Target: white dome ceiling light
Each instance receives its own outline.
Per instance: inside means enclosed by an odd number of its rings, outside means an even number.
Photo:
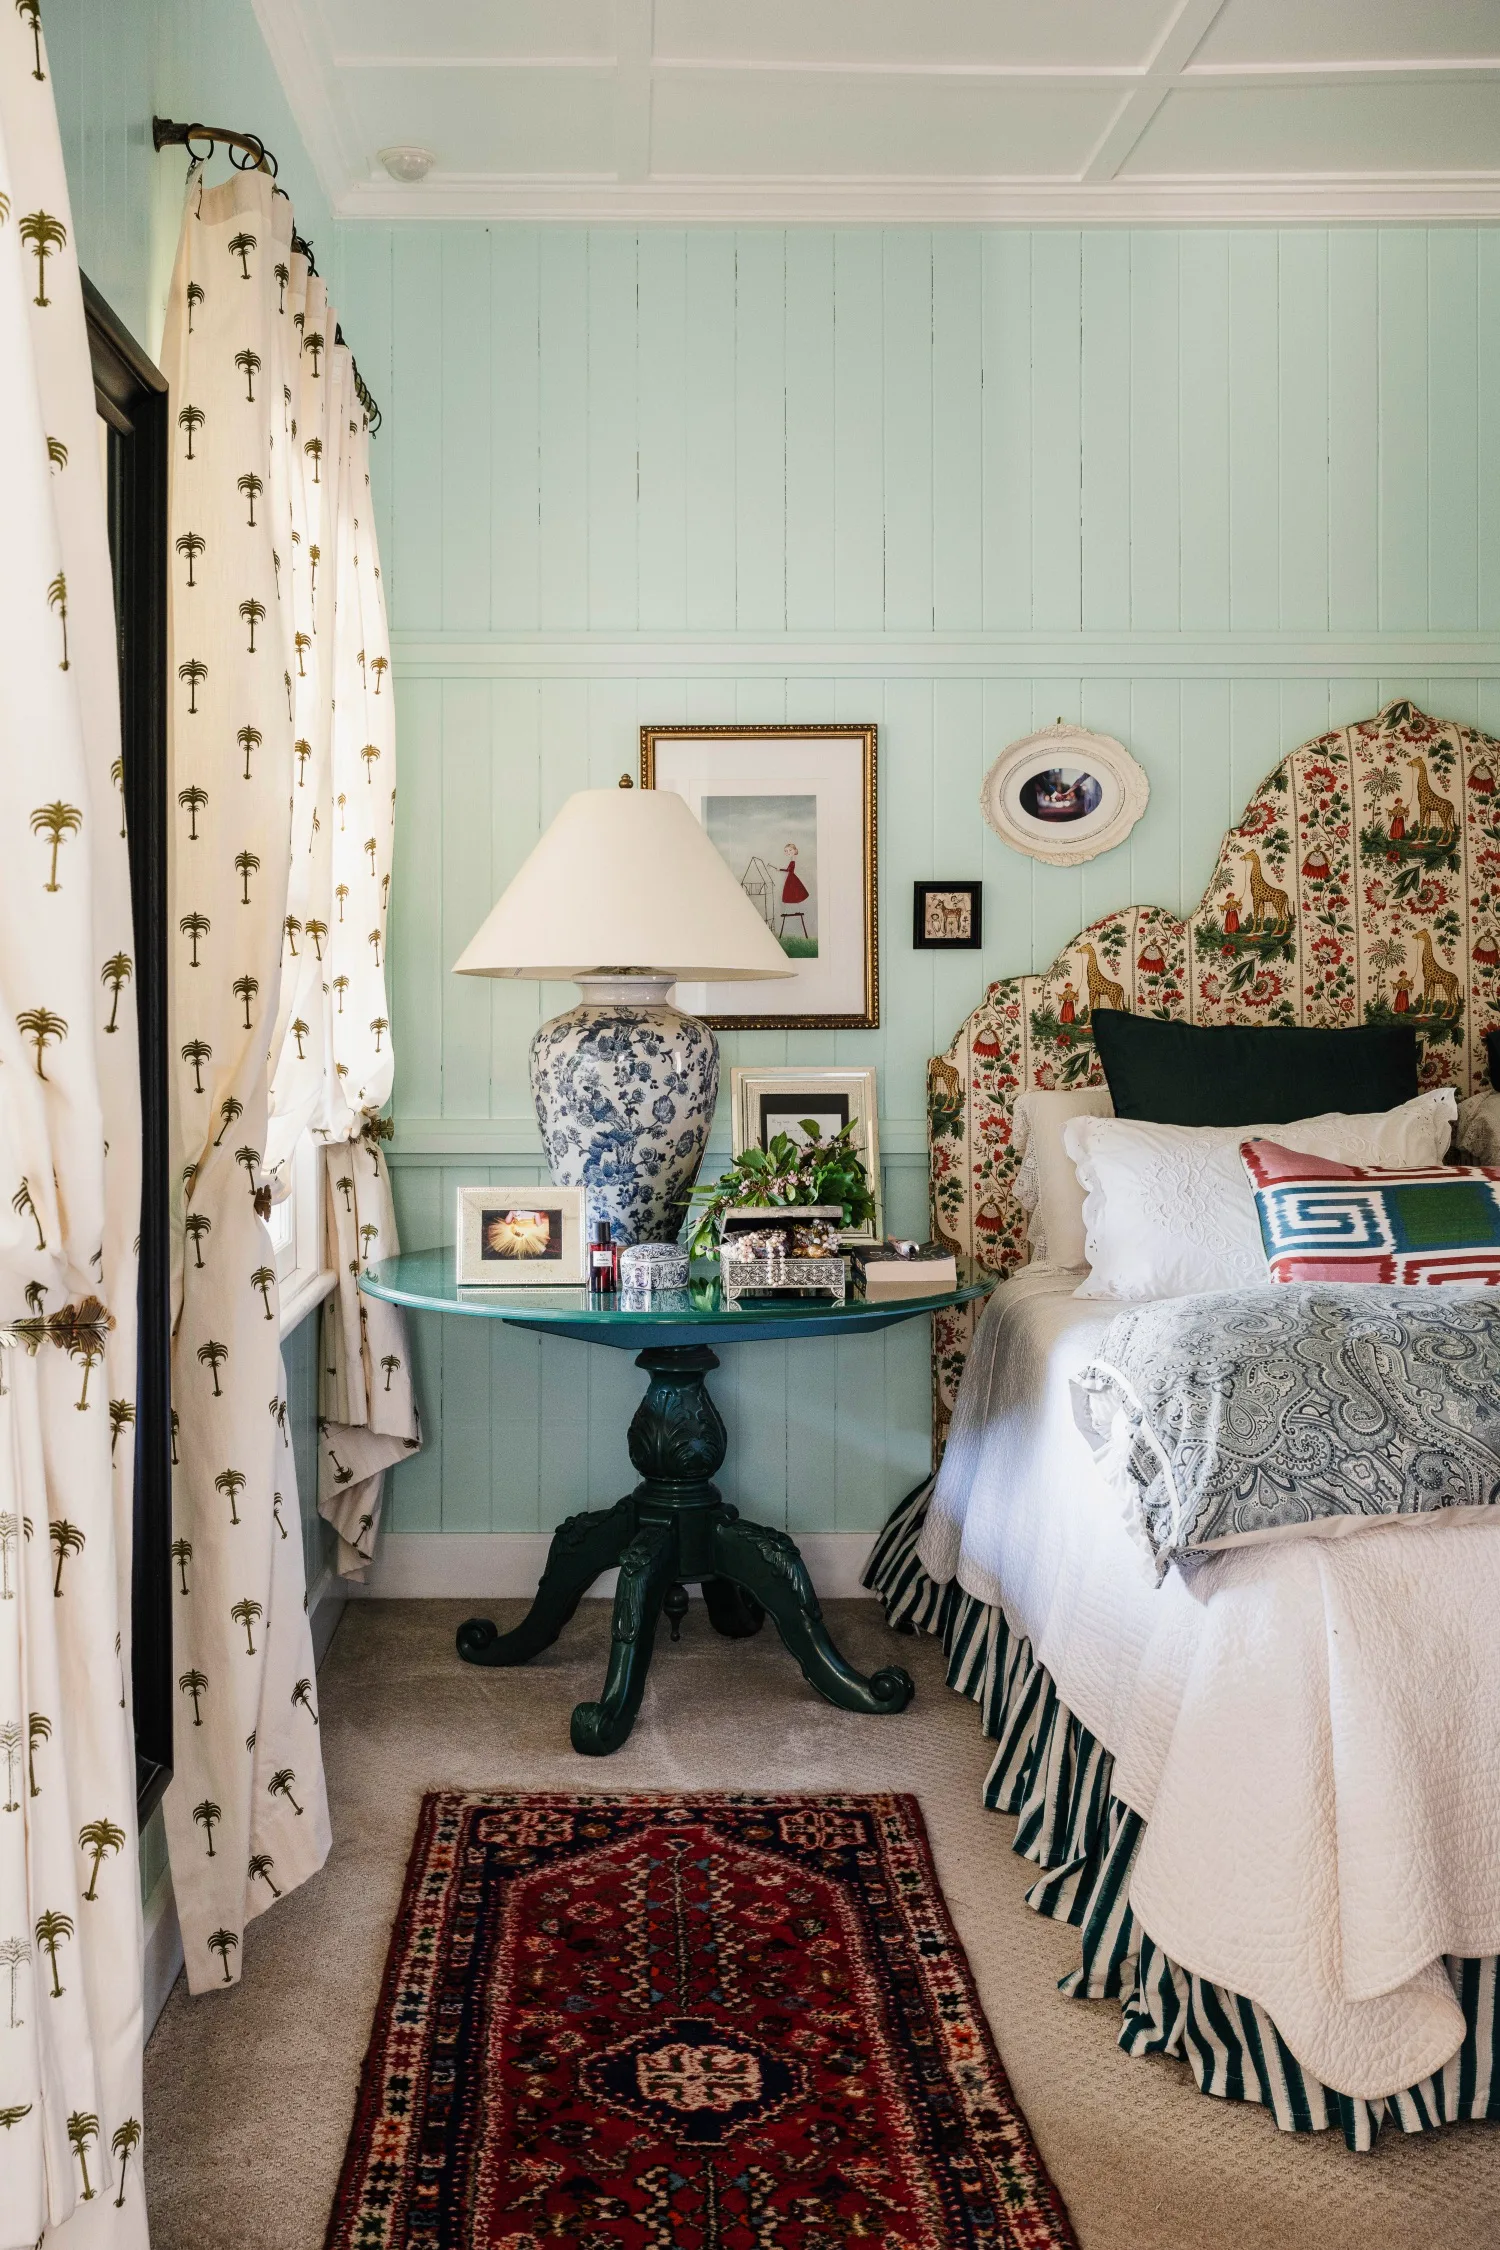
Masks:
[[[414,184],[424,179],[436,161],[433,152],[415,144],[398,144],[378,150],[378,159],[392,179],[404,184]]]

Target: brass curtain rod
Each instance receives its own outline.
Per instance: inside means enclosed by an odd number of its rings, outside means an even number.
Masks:
[[[222,144],[237,170],[264,170],[272,178],[274,192],[285,197],[287,192],[278,185],[278,160],[258,135],[195,122],[186,123],[157,116],[153,117],[153,140],[156,151],[174,145],[186,146],[193,163],[207,163]],[[370,436],[375,436],[383,420],[380,408],[364,382],[350,352],[355,391],[369,420]],[[311,243],[293,230],[292,249],[305,258],[312,275],[318,273]],[[336,326],[336,344],[345,344],[341,326]],[[206,148],[195,148],[194,143],[207,143]]]

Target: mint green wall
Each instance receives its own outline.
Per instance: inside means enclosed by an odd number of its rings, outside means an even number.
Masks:
[[[179,227],[187,161],[184,151],[154,152],[151,133],[152,114],[211,121],[260,134],[279,159],[281,182],[292,195],[301,231],[313,241],[323,266],[335,253],[333,225],[248,0],[50,0],[43,12],[74,214],[84,268],[147,351],[156,352]],[[226,169],[219,157],[210,176]]]
[[[640,721],[874,719],[881,725],[882,1028],[877,1032],[726,1037],[723,1060],[871,1060],[880,1071],[889,1218],[904,1229],[924,1222],[923,1071],[993,975],[1043,963],[1088,918],[1137,898],[1180,908],[1200,895],[1220,832],[1283,749],[1398,692],[1500,729],[1500,232],[1448,231],[537,230],[456,225],[345,228],[341,249],[343,318],[386,414],[374,468],[401,717],[401,803],[391,951],[398,1064],[393,1160],[406,1243],[449,1242],[458,1181],[540,1176],[525,1071],[529,1034],[573,989],[455,981],[447,968],[565,794],[633,766]],[[415,1324],[428,1447],[395,1475],[395,1530],[529,1529],[628,1486],[623,1431],[641,1380],[627,1357],[453,1322]],[[732,1430],[730,1495],[791,1528],[870,1529],[928,1460],[925,1322],[874,1339],[729,1351],[716,1388]],[[1077,871],[1044,869],[1001,848],[977,810],[981,774],[1006,741],[1061,714],[1120,735],[1149,770],[1153,801],[1127,846]],[[916,954],[908,936],[912,878],[977,874],[986,880],[984,956]]]
[[[183,159],[150,152],[152,108],[251,126],[273,145],[387,423],[375,447],[376,501],[396,639],[402,773],[392,956],[398,1063],[394,1165],[406,1242],[449,1241],[458,1181],[540,1176],[524,1068],[529,1033],[572,989],[458,984],[447,967],[563,796],[632,765],[641,720],[874,718],[881,725],[882,1028],[877,1032],[726,1037],[724,1060],[872,1060],[880,1070],[888,1219],[905,1230],[924,1223],[922,1071],[993,975],[1044,962],[1087,918],[1134,899],[1193,903],[1224,825],[1284,747],[1401,692],[1500,730],[1500,231],[1098,231],[332,227],[246,0],[69,0],[46,15],[84,262],[143,342],[154,347],[180,205]],[[415,1324],[428,1448],[394,1477],[395,1529],[530,1529],[629,1483],[622,1433],[640,1381],[628,1358],[449,1322]],[[725,1480],[734,1498],[796,1528],[871,1528],[927,1462],[926,1338],[922,1321],[874,1339],[729,1351],[716,1389],[735,1439]],[[1121,735],[1150,772],[1153,802],[1127,846],[1075,872],[1040,868],[1003,850],[978,815],[979,779],[1005,741],[1061,714]],[[914,876],[984,876],[984,956],[915,955],[907,933]]]

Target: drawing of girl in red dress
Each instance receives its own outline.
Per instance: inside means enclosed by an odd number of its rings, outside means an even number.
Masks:
[[[1390,823],[1389,833],[1392,842],[1399,842],[1404,839],[1406,828],[1406,815],[1407,809],[1402,799],[1398,797],[1393,806]]]
[[[804,907],[811,894],[796,871],[797,846],[789,842],[785,847],[788,854],[788,862],[776,870],[783,874],[778,936],[784,936],[788,922],[793,919],[799,921],[803,937],[808,936]]]

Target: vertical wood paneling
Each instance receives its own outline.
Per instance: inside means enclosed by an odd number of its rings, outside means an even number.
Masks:
[[[1284,629],[1302,632],[1326,631],[1329,611],[1329,445],[1328,236],[1317,231],[1287,231],[1279,237],[1278,420],[1279,442],[1279,621]]]
[[[835,424],[834,429],[835,517],[835,623],[844,630],[878,630],[884,614],[883,396],[882,240],[876,230],[842,230],[834,236],[834,286]]]
[[[682,628],[687,622],[687,468],[686,435],[687,238],[681,230],[648,228],[641,231],[637,244],[638,334],[635,343],[639,500],[634,519],[637,554],[639,622],[643,629]]]
[[[1246,232],[1229,237],[1230,322],[1230,573],[1232,626],[1239,629],[1273,630],[1279,621],[1279,494],[1275,468],[1278,446],[1278,238],[1270,233]]]
[[[442,621],[449,629],[483,631],[489,623],[491,604],[490,462],[494,436],[488,364],[473,348],[474,335],[488,335],[491,322],[491,263],[489,230],[446,228],[427,239],[440,254],[441,292],[440,428],[442,444],[440,574]]]
[[[540,235],[539,302],[539,623],[544,630],[577,629],[587,625],[589,591],[588,476],[588,237],[574,230],[546,229]]]
[[[733,630],[736,620],[735,589],[736,514],[735,237],[727,229],[689,233],[687,244],[687,389],[686,402],[688,623],[695,630]]]
[[[1329,235],[1329,336],[1330,414],[1328,436],[1330,525],[1329,546],[1329,625],[1335,631],[1372,632],[1379,623],[1380,378],[1378,344],[1379,298],[1379,236],[1371,231],[1352,230]]]
[[[1038,233],[1033,242],[1031,321],[1031,624],[1035,630],[1076,630],[1081,622],[1082,556],[1081,334],[1080,329],[1081,238],[1069,230]]]
[[[1492,234],[1055,232],[351,229],[342,253],[350,332],[389,354],[394,408],[375,460],[397,627],[467,634],[561,630],[790,633],[1359,631],[1500,626],[1500,258]],[[562,657],[538,679],[401,681],[403,800],[392,951],[400,1115],[525,1120],[530,1031],[576,998],[573,986],[456,983],[447,966],[566,795],[632,767],[639,720],[875,719],[881,729],[882,1028],[871,1033],[726,1035],[723,1077],[735,1061],[873,1061],[889,1134],[919,1135],[926,1068],[990,977],[1046,962],[1085,920],[1138,898],[1181,910],[1200,896],[1225,826],[1287,745],[1401,691],[1495,720],[1500,691],[1422,678],[1177,678],[1160,672],[991,678],[737,675],[728,644],[719,677],[583,678]],[[398,1529],[532,1529],[616,1496],[631,1480],[622,1440],[641,1382],[630,1358],[458,1323],[413,1324],[429,1446],[394,1479]],[[741,1506],[794,1529],[871,1530],[927,1465],[927,1323],[872,1338],[727,1349],[714,1386],[732,1441],[723,1487]],[[1148,767],[1153,802],[1127,845],[1077,870],[1045,867],[1007,852],[980,819],[978,783],[1000,747],[1061,713],[1122,737]],[[907,933],[913,879],[983,876],[987,939],[979,956],[916,952]],[[449,1242],[459,1180],[532,1178],[535,1165],[409,1161],[394,1152],[404,1240]],[[891,1228],[926,1227],[921,1165],[897,1160],[882,1183]],[[491,354],[478,392],[461,308],[483,301]]]
[[[1428,247],[1429,467],[1427,485],[1429,575],[1427,623],[1434,629],[1473,630],[1478,626],[1479,376],[1478,238],[1472,229],[1456,229],[1433,234]]]
[[[834,237],[827,229],[797,228],[785,236],[785,497],[786,511],[785,578],[786,625],[795,632],[831,627],[835,617]]]
[[[603,229],[588,236],[587,399],[588,623],[594,630],[633,629],[638,621],[637,524],[639,514],[637,408],[638,326],[636,236],[629,230]]]
[[[984,509],[984,624],[993,631],[1022,631],[1031,623],[1032,426],[1031,339],[1033,237],[1023,232],[987,231],[983,240],[983,447],[981,474]]]
[[[925,229],[898,229],[885,234],[883,280],[884,351],[885,629],[931,631],[933,623],[933,358],[932,238]]]
[[[1428,236],[1415,230],[1395,230],[1381,235],[1379,246],[1379,300],[1380,626],[1385,631],[1425,627],[1428,622],[1428,478],[1429,449],[1428,354]]]
[[[1131,349],[1132,237],[1120,230],[1100,230],[1084,234],[1082,278],[1083,624],[1086,630],[1128,631],[1131,621],[1132,515],[1131,425],[1134,378]]]
[[[489,236],[491,256],[490,297],[491,475],[490,514],[492,622],[497,629],[514,631],[537,627],[540,617],[539,388],[540,384],[539,236],[535,229],[500,228]],[[358,240],[358,230],[348,229],[351,240]]]
[[[1181,547],[1180,552],[1180,623],[1189,631],[1224,630],[1230,623],[1230,439],[1229,238],[1224,232],[1209,230],[1185,235],[1180,242],[1179,261]]]
[[[1173,629],[1179,624],[1179,316],[1179,239],[1169,232],[1135,235],[1131,245],[1130,393],[1132,442],[1130,495],[1131,623],[1136,629]]]

